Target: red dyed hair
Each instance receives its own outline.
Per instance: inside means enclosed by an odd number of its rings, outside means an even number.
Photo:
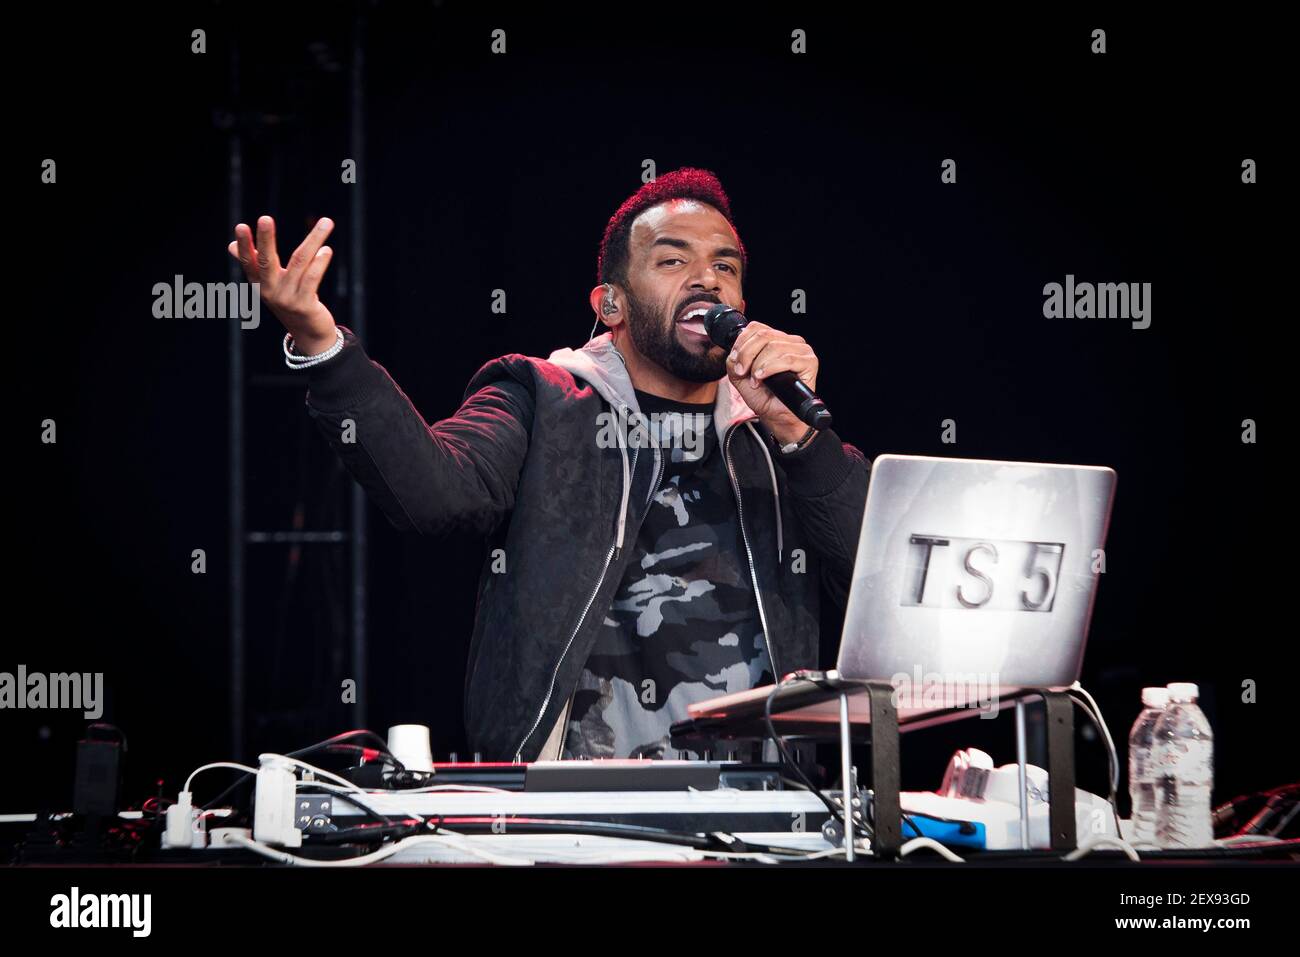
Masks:
[[[608,222],[601,242],[598,260],[598,282],[617,282],[626,286],[626,272],[629,256],[629,239],[631,226],[636,217],[647,209],[673,199],[692,199],[713,206],[735,228],[729,200],[716,175],[711,171],[687,167],[669,172],[645,184],[622,204]],[[747,253],[737,234],[737,242],[741,255],[741,281],[747,272]]]

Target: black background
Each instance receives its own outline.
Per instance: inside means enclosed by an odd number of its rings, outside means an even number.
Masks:
[[[1118,494],[1083,675],[1122,748],[1143,684],[1195,680],[1216,734],[1216,800],[1294,779],[1290,591],[1278,557],[1294,539],[1278,472],[1285,427],[1278,394],[1289,385],[1284,333],[1295,309],[1277,226],[1287,226],[1279,29],[1258,22],[1139,23],[1114,13],[959,18],[928,9],[911,23],[825,10],[673,9],[512,12],[458,4],[212,5],[70,13],[54,5],[33,12],[9,39],[27,65],[10,81],[8,179],[15,196],[5,368],[17,379],[7,637],[0,670],[105,672],[105,717],[129,735],[127,797],[134,802],[204,762],[293,749],[356,725],[338,690],[347,676],[347,563],[342,546],[253,546],[248,560],[249,748],[237,756],[228,747],[227,323],[152,318],[154,282],[226,280],[234,222],[275,215],[284,257],[318,215],[338,222],[323,299],[346,324],[350,195],[339,174],[349,150],[348,69],[359,15],[365,24],[366,345],[430,421],[453,413],[474,370],[504,352],[540,355],[587,338],[600,231],[653,158],[660,173],[686,165],[714,169],[727,189],[752,266],[745,291],[751,317],[806,336],[821,356],[820,388],[844,438],[866,451],[1105,464],[1119,472]],[[399,535],[371,508],[368,725],[431,724],[438,758],[463,750],[462,674],[483,547],[471,538],[434,541]],[[246,395],[248,528],[330,528],[345,520],[348,479],[309,423],[299,385],[250,388]],[[0,714],[11,755],[3,812],[69,802],[79,713]],[[1152,322],[1044,319],[1042,286],[1070,273],[1081,281],[1152,282]],[[973,743],[1012,761],[1010,718],[907,739],[904,786],[935,788],[951,750]],[[227,138],[216,120],[229,111],[250,118],[242,208],[227,205]],[[277,321],[264,309],[260,328],[241,335],[249,374],[283,374]],[[1080,731],[1080,784],[1103,791],[1105,751]],[[832,665],[840,621],[825,616],[824,665]],[[808,315],[788,314],[794,288],[807,290]],[[490,31],[507,29],[508,54],[490,54]],[[1108,30],[1108,53],[1090,54],[1092,28]],[[39,443],[40,421],[57,420],[57,445]],[[58,184],[40,183],[42,159],[57,159]],[[808,54],[789,52],[794,27],[808,31]],[[1245,157],[1259,162],[1259,184],[1241,184]],[[494,288],[507,290],[507,316],[489,311]],[[939,182],[944,158],[958,161],[958,183]],[[1245,418],[1259,422],[1259,444],[1241,443]],[[207,574],[190,573],[192,549],[206,549]],[[207,53],[190,52],[192,29],[207,30]],[[945,418],[957,420],[957,445],[939,441]],[[1257,681],[1258,703],[1241,702],[1244,680]]]

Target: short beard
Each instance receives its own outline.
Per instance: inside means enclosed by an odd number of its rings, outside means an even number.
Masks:
[[[721,351],[713,358],[713,349],[709,348],[699,355],[691,352],[676,338],[676,322],[670,317],[664,326],[664,317],[668,312],[666,303],[647,303],[639,299],[630,290],[626,293],[629,310],[628,328],[633,342],[642,356],[658,365],[672,375],[685,381],[700,383],[714,382],[726,375],[726,353]]]

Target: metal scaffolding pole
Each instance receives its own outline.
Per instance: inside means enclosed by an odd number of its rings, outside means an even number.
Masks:
[[[353,36],[350,93],[350,135],[351,157],[355,160],[357,174],[351,186],[351,197],[349,320],[353,332],[364,341],[365,325],[365,186],[367,170],[364,164],[364,15],[359,11],[356,17]],[[366,575],[367,531],[366,499],[363,489],[355,481],[351,486],[351,525],[350,548],[352,591],[351,624],[351,651],[353,675],[356,681],[356,727],[367,727],[367,579]]]
[[[229,747],[233,756],[245,755],[248,716],[246,606],[246,548],[251,545],[348,545],[351,585],[349,618],[351,673],[357,688],[356,706],[350,723],[359,728],[367,724],[367,653],[366,498],[360,486],[352,482],[348,499],[350,512],[348,530],[248,530],[245,513],[245,388],[250,385],[302,385],[301,380],[262,376],[246,377],[239,322],[229,326],[228,415],[229,489]],[[365,335],[364,243],[364,15],[359,11],[355,18],[348,94],[350,118],[348,133],[349,151],[359,170],[349,198],[350,234],[347,278],[348,324],[358,336]],[[240,105],[239,56],[237,44],[232,46],[230,86],[231,108],[226,117],[229,140],[228,204],[230,222],[243,222],[243,123],[258,121]],[[237,283],[245,280],[238,264],[231,260],[230,275]]]
[[[244,410],[244,369],[240,322],[230,322],[228,326],[229,365],[228,370],[228,416],[229,602],[229,753],[236,758],[244,756],[246,691],[245,684],[245,581]],[[233,121],[229,130],[228,151],[228,221],[234,223],[242,220],[243,163],[241,126],[238,119],[240,60],[237,40],[232,39],[230,62],[230,87]],[[232,258],[229,268],[232,279],[237,282],[246,281],[238,264]]]

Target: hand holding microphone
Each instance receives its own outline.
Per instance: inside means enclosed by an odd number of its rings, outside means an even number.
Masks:
[[[819,363],[815,354],[802,337],[789,335],[757,322],[750,322],[738,311],[724,304],[711,306],[703,320],[705,330],[714,343],[730,351],[727,363],[728,376],[751,408],[764,422],[779,442],[797,441],[809,427],[820,430],[832,427],[831,414],[814,391]]]

